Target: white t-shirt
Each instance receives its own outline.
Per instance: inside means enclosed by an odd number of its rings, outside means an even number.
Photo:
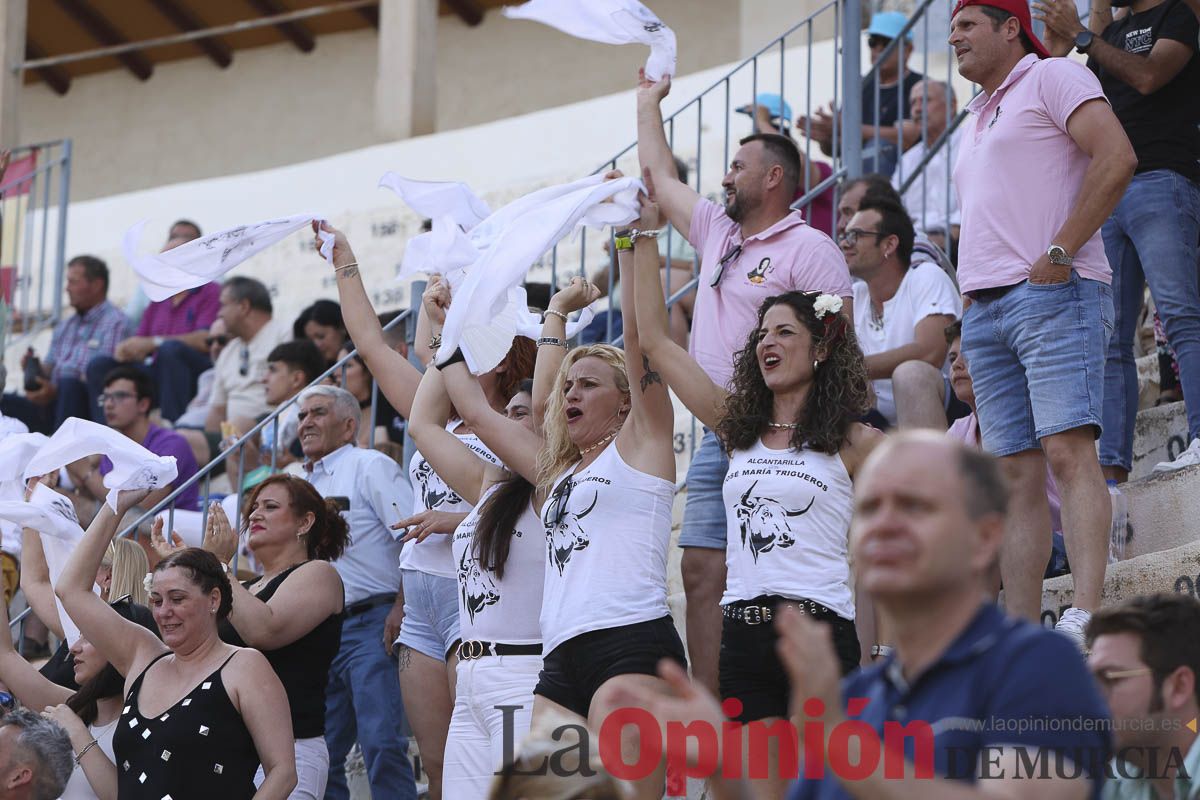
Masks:
[[[826,606],[850,621],[856,613],[850,583],[848,540],[852,511],[852,483],[839,454],[829,455],[814,450],[772,450],[758,441],[751,449],[733,451],[722,489],[727,519],[727,584],[721,605],[768,595],[811,600]]]
[[[276,346],[292,339],[291,327],[272,317],[247,344],[240,337],[230,341],[218,358],[214,366],[216,377],[213,384],[210,405],[226,405],[226,419],[242,418],[255,419],[268,413],[272,408],[266,401],[266,388],[263,382],[267,367],[267,357]]]
[[[902,195],[902,200],[918,231],[933,232],[946,232],[950,226],[959,225],[961,221],[957,195],[952,179],[952,169],[961,139],[966,130],[965,124],[950,137],[949,141],[926,165],[923,171]],[[910,177],[926,154],[925,142],[919,142],[902,154],[892,178],[892,184],[899,191],[904,180]]]
[[[961,298],[950,279],[941,268],[930,262],[915,263],[907,270],[895,295],[883,304],[883,316],[881,321],[874,319],[868,286],[860,280],[853,285],[855,329],[863,354],[867,356],[895,349],[913,342],[915,326],[926,317],[933,315],[946,315],[961,318]],[[896,411],[891,379],[873,380],[877,410],[892,423],[896,424]]]
[[[82,768],[76,765],[72,772],[61,796],[60,800],[96,800],[97,795],[92,788]],[[104,753],[107,758],[115,764],[116,760],[114,755],[113,738],[119,718],[104,726],[100,727],[93,725],[88,726],[89,733],[97,741],[97,748]]]
[[[473,545],[480,512],[487,500],[498,488],[499,484],[491,487],[454,532],[452,546],[459,587],[459,622],[461,639],[516,644],[541,643],[540,618],[546,562],[545,529],[536,511],[528,503],[517,521],[501,578],[481,567]]]
[[[574,466],[558,477],[541,513],[549,541],[541,619],[544,653],[549,653],[562,642],[583,633],[668,617],[666,572],[674,488],[673,482],[632,469],[622,458],[613,442],[586,468],[571,476]]]
[[[452,513],[464,513],[472,510],[472,505],[448,487],[417,450],[410,461],[409,475],[413,493],[413,515],[429,510],[435,510]],[[408,542],[400,557],[400,568],[451,579],[457,578],[450,535],[433,534],[421,542]],[[479,457],[492,465],[500,465],[500,460],[472,433],[455,434],[456,437]],[[445,426],[452,433],[464,423],[456,420]]]

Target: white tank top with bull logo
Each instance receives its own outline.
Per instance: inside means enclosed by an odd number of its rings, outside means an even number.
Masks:
[[[471,511],[472,505],[454,492],[434,471],[428,461],[417,450],[410,461],[409,475],[414,497],[413,515],[429,510],[435,510],[453,513],[465,513]],[[400,568],[451,579],[455,578],[456,572],[451,549],[450,535],[433,534],[421,542],[412,541],[405,544],[400,557]],[[499,460],[474,433],[454,433],[463,423],[458,419],[447,424],[446,428],[482,460],[494,465],[501,465]]]
[[[669,615],[666,575],[674,486],[670,481],[634,469],[621,458],[616,443],[609,444],[591,465],[571,476],[574,466],[559,476],[540,514],[546,529],[548,552],[541,619],[544,653],[582,633],[655,620]]]
[[[501,578],[480,566],[473,543],[480,513],[490,495],[497,490],[499,484],[492,486],[453,533],[453,555],[459,586],[459,614],[460,634],[463,641],[474,640],[512,644],[528,644],[541,642],[540,617],[546,561],[545,529],[536,511],[528,504],[518,519]]]
[[[852,513],[852,483],[840,456],[808,450],[770,450],[759,440],[749,449],[733,451],[722,489],[727,518],[727,586],[721,604],[768,595],[808,599],[825,605],[847,620],[854,620],[854,604],[850,581],[848,537]]]

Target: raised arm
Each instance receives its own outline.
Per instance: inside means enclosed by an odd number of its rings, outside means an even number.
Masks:
[[[40,536],[36,529],[24,528],[22,532],[22,556],[20,574],[20,586],[32,611],[58,639],[65,638],[54,597],[54,591]]]
[[[566,318],[572,312],[586,307],[600,296],[600,288],[589,280],[576,276],[551,298],[543,322],[541,338],[561,341],[563,345],[549,344],[539,345],[535,362],[532,408],[536,430],[541,431],[545,410],[558,372],[567,352],[566,341]]]
[[[714,429],[721,416],[727,393],[714,383],[688,352],[670,337],[668,313],[657,266],[648,256],[649,247],[634,245],[634,304],[638,343],[645,359],[676,393],[688,409],[706,426]],[[643,177],[650,194],[643,203],[642,224],[657,227],[660,215],[656,204],[656,184],[647,172]],[[628,257],[627,252],[620,255]]]
[[[326,223],[321,223],[321,230],[334,235],[333,260],[339,297],[347,330],[360,355],[377,382],[381,391],[394,408],[406,419],[410,416],[412,403],[420,377],[420,372],[408,362],[405,357],[390,347],[385,339],[375,311],[363,285],[355,257],[344,234]]]
[[[13,648],[11,635],[0,635],[0,680],[23,705],[36,710],[64,703],[73,694],[71,690],[56,684],[46,678]],[[7,606],[0,602],[0,619],[8,631],[9,619]]]
[[[512,421],[492,408],[477,380],[461,360],[440,368],[444,383],[456,410],[467,425],[506,466],[532,483],[537,483],[537,455],[543,444],[542,437],[530,431],[518,422]]]
[[[408,430],[421,454],[452,490],[473,505],[478,502],[486,472],[486,463],[481,459],[457,437],[445,429],[451,405],[445,390],[442,375],[438,369],[427,369],[418,389]]]
[[[674,430],[674,411],[667,387],[657,370],[660,365],[654,363],[642,352],[636,313],[624,320],[623,330],[626,370],[630,388],[630,411],[627,421],[617,439],[618,448],[633,467],[675,481],[675,461],[671,443]],[[659,259],[656,240],[650,237],[640,237],[634,241],[632,260],[638,262],[638,271],[653,272],[657,295],[661,299],[661,286],[657,278]],[[618,260],[621,271],[622,308],[636,309],[636,280],[628,251],[622,251]],[[644,229],[655,229],[660,222],[659,206],[642,195],[643,206],[640,224]],[[644,171],[644,178],[650,175],[649,171]]]
[[[165,650],[165,646],[147,629],[122,617],[91,590],[105,552],[126,512],[138,504],[148,494],[145,490],[121,492],[118,497],[118,510],[115,514],[105,502],[71,555],[54,589],[65,610],[82,634],[103,654],[119,673],[127,677],[137,674],[152,658]]]
[[[301,566],[286,579],[268,601],[262,601],[237,581],[232,581],[233,601],[229,621],[247,645],[262,651],[275,650],[295,642],[313,630],[329,616],[340,613],[343,605],[343,586],[337,572],[328,561],[313,560]],[[213,502],[210,507],[203,545],[223,563],[230,563],[237,549],[238,538],[220,504]]]
[[[639,70],[639,82],[637,92],[637,113],[638,157],[642,168],[650,170],[656,183],[660,196],[659,200],[669,220],[676,230],[685,236],[689,235],[693,211],[700,196],[694,189],[679,180],[673,157],[667,140],[660,104],[670,91],[670,76],[665,76],[657,83],[647,79],[643,70]]]

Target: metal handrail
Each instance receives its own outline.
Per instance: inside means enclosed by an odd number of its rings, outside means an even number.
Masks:
[[[169,514],[167,525],[168,530],[173,526],[174,504],[178,497],[201,480],[205,480],[205,499],[210,495],[211,475],[218,465],[225,463],[237,449],[239,457],[236,491],[239,509],[243,493],[244,451],[243,446],[268,425],[277,420],[281,413],[297,403],[303,389],[262,419],[227,448],[216,455],[192,476],[118,534],[123,537],[131,534],[142,524],[167,509]],[[335,363],[304,388],[308,389],[321,384],[336,372],[343,369],[347,362],[359,356],[356,348]],[[372,428],[370,433],[372,444],[374,443],[374,424],[378,398],[377,381],[372,381]],[[412,309],[405,309],[381,329],[386,332],[408,319]],[[208,506],[206,501],[202,506],[202,526],[207,523]],[[276,443],[272,448],[272,459],[273,465],[278,448]]]

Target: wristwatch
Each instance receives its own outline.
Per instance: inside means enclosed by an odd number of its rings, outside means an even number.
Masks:
[[[1084,30],[1077,34],[1074,39],[1074,43],[1076,51],[1081,54],[1086,54],[1088,50],[1094,41],[1095,35],[1091,30]]]
[[[1073,258],[1061,245],[1053,244],[1047,249],[1046,254],[1051,264],[1069,267],[1073,265]]]
[[[622,235],[618,234],[614,237],[616,251],[622,251],[631,250],[633,247],[633,240],[629,234]]]

